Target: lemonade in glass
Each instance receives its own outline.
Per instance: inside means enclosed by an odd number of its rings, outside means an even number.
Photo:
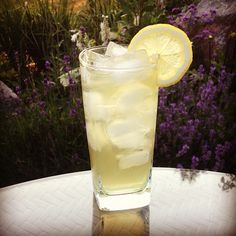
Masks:
[[[158,86],[167,86],[176,82],[188,68],[191,60],[191,53],[187,54],[182,41],[188,39],[183,32],[170,25],[156,25],[144,28],[135,36],[128,47],[123,47],[112,42],[106,47],[97,47],[86,49],[80,54],[81,76],[86,127],[95,196],[100,209],[109,211],[136,208],[150,204],[151,174],[154,148],[158,94]],[[166,63],[171,63],[168,68]],[[158,41],[158,46],[154,43]]]

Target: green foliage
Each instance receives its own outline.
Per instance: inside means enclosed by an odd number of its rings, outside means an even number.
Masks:
[[[15,70],[10,64],[9,66],[9,62],[8,57],[6,53],[2,52],[1,54],[0,52],[0,80],[2,81],[6,81],[17,76],[17,72]]]
[[[88,33],[90,38],[94,38],[97,43],[97,44],[101,43],[100,34],[99,36],[100,30],[100,22],[101,24],[103,18],[102,17],[103,15],[109,17],[109,22],[113,28],[116,23],[116,21],[117,15],[119,11],[118,4],[116,0],[88,0],[85,6],[78,12],[77,17],[78,26],[76,27],[82,26],[86,27]]]
[[[148,0],[149,1],[139,0],[133,0],[128,2],[123,0],[120,1],[121,10],[122,8],[124,13],[129,15],[129,23],[134,23],[136,17],[139,18],[137,23],[137,21],[136,21],[135,25],[142,27],[150,24],[154,24],[158,22],[160,17],[161,14],[162,16],[163,11],[157,3],[156,1]]]
[[[166,22],[165,11],[165,9],[160,7],[157,3],[156,1],[148,0],[149,1],[139,0],[135,0],[129,1],[121,0],[120,2],[119,0],[119,5],[122,12],[122,16],[120,20],[123,26],[124,27],[128,28],[128,32],[126,34],[128,44],[134,35],[142,28],[148,25],[155,24],[159,22]]]
[[[0,29],[1,33],[0,40],[0,50],[4,51],[8,54],[11,64],[17,67],[17,63],[15,57],[15,52],[19,52],[19,68],[22,74],[25,72],[27,61],[27,57],[31,57],[37,64],[38,68],[43,68],[45,58],[52,57],[57,57],[70,48],[70,29],[73,16],[68,4],[68,0],[60,0],[58,4],[54,4],[47,0],[38,0],[34,1],[30,4],[26,5],[23,0],[16,4],[15,1],[9,0],[2,0],[0,11]]]
[[[12,103],[10,109],[5,109],[0,101],[1,122],[0,129],[1,133],[0,140],[1,157],[0,162],[2,176],[4,177],[0,182],[1,186],[31,179],[57,174],[87,169],[89,168],[88,150],[86,140],[83,109],[81,99],[81,90],[79,85],[74,85],[64,89],[56,84],[50,79],[36,86],[29,78],[26,89],[20,91],[19,95],[20,99],[14,108]],[[11,173],[14,169],[14,174]]]
[[[116,32],[120,37],[117,38],[117,41],[122,41],[122,43],[128,43],[131,39],[137,32],[141,28],[148,25],[166,21],[165,14],[165,9],[160,8],[156,1],[148,0],[149,1],[138,0],[126,1],[122,0],[118,1],[114,0],[106,0],[108,1],[101,0],[97,1],[93,0],[88,0],[85,6],[78,14],[78,24],[77,29],[80,25],[86,27],[89,38],[94,38],[98,45],[101,44],[100,31],[100,24],[103,20],[103,15],[108,17],[109,26],[112,32]],[[125,35],[123,35],[123,28],[127,29]]]

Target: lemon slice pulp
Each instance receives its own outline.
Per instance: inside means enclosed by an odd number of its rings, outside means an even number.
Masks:
[[[142,29],[134,36],[129,45],[128,48],[129,51],[145,49],[152,62],[156,63],[157,75],[157,82],[159,87],[165,87],[173,85],[177,83],[183,76],[188,69],[192,61],[193,54],[192,51],[192,44],[189,39],[185,32],[174,26],[167,24],[154,24],[146,27]]]

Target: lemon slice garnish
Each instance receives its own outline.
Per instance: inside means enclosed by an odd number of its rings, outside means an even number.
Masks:
[[[131,51],[145,49],[151,61],[156,64],[157,74],[157,82],[159,87],[165,87],[173,85],[177,83],[183,76],[188,69],[191,64],[193,55],[192,50],[192,44],[185,32],[178,28],[168,24],[156,24],[154,25],[148,26],[140,30],[133,38],[128,46],[128,50]]]

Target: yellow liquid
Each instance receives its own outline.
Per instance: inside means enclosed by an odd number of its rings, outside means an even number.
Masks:
[[[157,89],[154,70],[150,69],[131,71],[125,71],[119,74],[114,74],[108,71],[97,71],[81,67],[83,94],[83,98],[85,113],[87,134],[94,186],[97,192],[109,195],[131,193],[143,190],[149,181],[149,177],[152,166],[156,120],[157,104]]]
[[[149,214],[149,207],[144,207],[130,210],[126,211],[110,211],[112,212],[100,211],[94,203],[93,210],[93,235],[96,236],[101,235],[105,236],[118,235],[125,235],[140,236],[149,235],[150,230],[149,229],[149,223],[150,219]]]

